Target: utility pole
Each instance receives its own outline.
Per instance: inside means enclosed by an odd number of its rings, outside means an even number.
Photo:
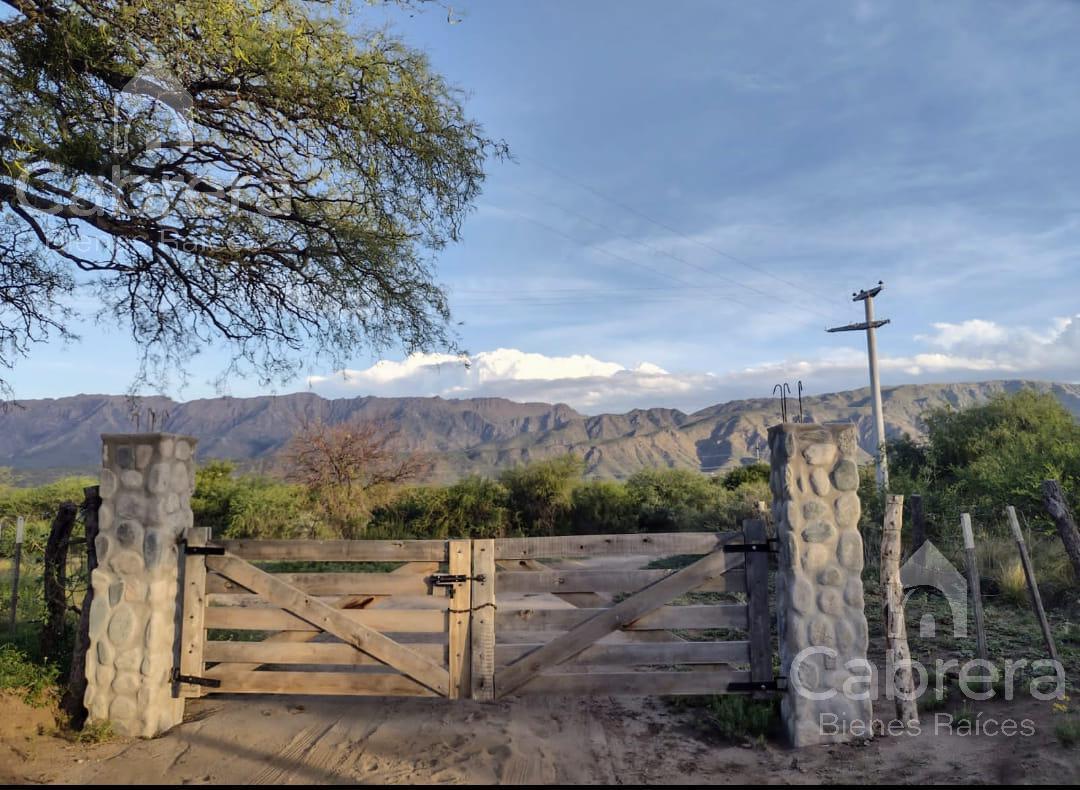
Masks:
[[[887,492],[889,487],[887,458],[885,451],[885,434],[877,352],[876,329],[890,323],[890,320],[875,320],[873,300],[883,289],[884,285],[880,280],[876,287],[853,294],[853,302],[863,301],[865,309],[865,322],[827,329],[829,333],[857,331],[866,331],[869,362],[870,380],[876,435],[877,449],[875,453],[878,485],[881,490]]]

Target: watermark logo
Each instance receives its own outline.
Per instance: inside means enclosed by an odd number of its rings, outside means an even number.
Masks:
[[[953,636],[958,637],[967,637],[968,601],[968,586],[965,578],[956,568],[930,541],[926,541],[901,567],[901,582],[905,591],[904,600],[905,605],[916,590],[929,588],[938,591],[948,603],[952,618]],[[933,638],[937,632],[937,624],[933,613],[926,613],[920,621],[919,636],[923,638]]]

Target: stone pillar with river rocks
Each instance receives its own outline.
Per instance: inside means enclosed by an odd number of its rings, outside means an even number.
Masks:
[[[90,648],[86,658],[86,706],[92,721],[109,721],[118,734],[151,738],[182,722],[184,701],[173,696],[171,676],[177,644],[179,617],[179,541],[193,521],[190,501],[194,486],[194,438],[170,433],[104,434],[100,489],[99,532],[96,544],[99,565],[92,574],[93,599],[89,619]]]
[[[782,701],[782,718],[792,745],[799,747],[870,737],[872,709],[870,700],[856,698],[869,692],[869,670],[866,660],[868,633],[862,585],[863,543],[858,527],[862,507],[857,492],[859,484],[857,431],[852,424],[815,425],[786,423],[769,429],[773,506],[778,540],[777,609],[781,675],[788,678],[788,690]]]

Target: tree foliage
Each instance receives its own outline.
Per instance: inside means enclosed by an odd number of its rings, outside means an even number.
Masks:
[[[321,510],[331,527],[347,537],[357,537],[362,533],[373,507],[382,502],[392,488],[420,475],[429,463],[421,454],[405,451],[396,445],[396,433],[372,422],[353,422],[334,424],[313,423],[306,426],[290,439],[282,454],[289,478],[302,486]]]
[[[927,509],[940,521],[954,523],[961,512],[970,512],[985,522],[1003,520],[1003,510],[1010,503],[1023,511],[1031,521],[1043,519],[1040,490],[1043,479],[1057,479],[1074,499],[1080,492],[1080,424],[1053,395],[1024,390],[1014,395],[996,397],[987,403],[961,410],[939,409],[926,414],[927,440],[919,444],[906,437],[888,444],[892,489],[898,493],[922,493],[927,500]]]
[[[9,366],[32,342],[65,330],[70,295],[79,287],[91,287],[105,314],[129,330],[143,351],[143,375],[161,375],[213,343],[232,349],[230,372],[255,372],[265,381],[290,379],[314,349],[337,359],[363,345],[379,347],[400,341],[408,350],[450,344],[446,296],[434,280],[429,256],[459,236],[462,220],[480,191],[486,156],[502,152],[464,112],[461,95],[432,70],[424,55],[383,31],[364,29],[350,3],[337,15],[321,0],[6,0],[8,12],[0,23],[0,273],[0,363]],[[348,31],[341,17],[350,18],[359,33]]]

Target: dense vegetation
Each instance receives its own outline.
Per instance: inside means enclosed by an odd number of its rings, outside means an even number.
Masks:
[[[741,469],[715,479],[693,471],[670,469],[641,471],[624,482],[583,480],[581,459],[569,455],[508,470],[494,479],[470,476],[448,486],[402,486],[385,493],[359,526],[366,537],[427,538],[573,534],[734,528],[753,513],[757,502],[768,499],[766,466],[749,475]],[[198,469],[193,507],[197,524],[211,527],[216,535],[234,537],[331,537],[339,532],[322,519],[318,494],[298,485],[247,475],[234,475],[231,464],[214,461]]]

